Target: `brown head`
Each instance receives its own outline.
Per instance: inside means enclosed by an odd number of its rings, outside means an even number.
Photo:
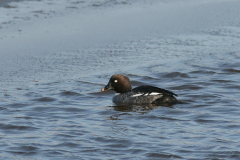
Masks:
[[[118,93],[124,93],[132,89],[129,78],[120,74],[117,74],[113,75],[110,79],[108,83],[101,91],[113,90],[117,92]]]

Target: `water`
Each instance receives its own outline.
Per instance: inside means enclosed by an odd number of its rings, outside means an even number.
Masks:
[[[63,40],[66,44],[54,51],[46,49],[38,50],[34,53],[27,49],[23,52],[10,52],[18,47],[9,48],[9,52],[5,57],[1,67],[0,114],[0,131],[1,159],[240,159],[239,120],[240,113],[239,108],[240,102],[239,98],[240,48],[240,35],[239,20],[233,19],[225,23],[219,20],[219,25],[198,29],[190,33],[181,29],[182,34],[167,33],[163,36],[155,35],[141,36],[130,41],[120,36],[121,41],[115,41],[107,44],[103,43],[96,46],[80,47],[70,47],[67,40]],[[149,105],[137,106],[116,106],[110,101],[115,92],[103,92],[99,91],[107,84],[110,77],[116,73],[124,74],[130,78],[133,87],[145,84],[149,84],[170,90],[179,95],[178,99],[186,103],[170,106],[153,106]],[[22,35],[23,39],[30,35],[30,31]],[[36,49],[43,47],[40,41],[39,46],[30,46]],[[8,37],[4,37],[0,42],[8,42]],[[9,31],[4,25],[1,31]],[[8,51],[2,46],[4,53]],[[138,5],[132,1],[133,4],[127,6]],[[18,42],[17,36],[13,41]]]

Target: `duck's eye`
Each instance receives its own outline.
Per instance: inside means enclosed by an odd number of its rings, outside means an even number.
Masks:
[[[115,80],[113,81],[116,83],[119,81]]]

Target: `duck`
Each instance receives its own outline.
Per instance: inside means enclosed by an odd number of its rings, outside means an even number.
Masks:
[[[130,81],[128,77],[120,74],[116,74],[112,76],[111,77],[107,85],[103,88],[100,90],[103,91],[113,90],[117,93],[112,99],[112,100],[115,104],[119,104],[126,105],[131,104],[135,105],[140,104],[176,104],[178,101],[175,96],[179,96],[178,95],[168,90],[167,90],[149,85],[147,85],[139,86],[133,89],[132,88]]]

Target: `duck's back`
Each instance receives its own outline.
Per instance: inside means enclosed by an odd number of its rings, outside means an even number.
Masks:
[[[122,93],[113,97],[113,102],[117,104],[148,104],[167,103],[176,103],[177,101],[177,100],[174,96],[174,95],[177,96],[177,95],[170,91],[156,87],[150,86],[139,86],[125,93]]]

